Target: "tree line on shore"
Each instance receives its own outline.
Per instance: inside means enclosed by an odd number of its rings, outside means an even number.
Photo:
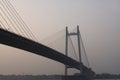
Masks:
[[[96,73],[95,78],[100,79],[120,79],[120,74],[113,74],[107,73],[103,73],[101,74],[97,74]]]
[[[97,74],[93,77],[96,79],[120,79],[120,74],[116,74],[104,73],[100,73],[102,74]],[[38,77],[42,78],[47,77],[60,77],[64,75],[0,75],[0,77]]]

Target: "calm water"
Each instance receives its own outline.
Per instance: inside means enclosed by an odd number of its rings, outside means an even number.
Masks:
[[[120,80],[120,79],[94,79],[97,80]]]
[[[0,80],[62,80],[61,77],[47,77],[33,76],[0,76]],[[120,80],[120,79],[93,79],[96,80]]]

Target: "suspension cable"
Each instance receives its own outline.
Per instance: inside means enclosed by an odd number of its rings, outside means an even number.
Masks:
[[[23,20],[14,7],[10,2],[9,0],[5,0],[7,3],[11,8],[16,15],[17,19],[19,19],[19,20],[22,24],[24,26],[24,30],[25,28],[26,30],[30,35],[31,37],[37,41],[38,41],[36,37],[35,37],[30,29],[27,25]]]
[[[0,19],[1,26],[0,24],[1,28],[6,29],[8,29],[6,27]],[[0,14],[1,16],[1,12]]]
[[[77,59],[78,60],[77,54],[75,48],[73,44],[73,42],[70,36],[69,38],[72,45],[75,56]]]
[[[0,7],[1,10],[8,20],[14,28],[18,33],[19,34],[20,34],[16,27],[14,25],[10,18],[8,16],[2,8]],[[2,6],[4,5],[0,2],[0,3]]]
[[[20,35],[24,35],[25,36],[19,26],[16,22],[16,19],[15,21],[11,13],[11,9],[10,11],[8,7],[4,2],[3,0],[1,3],[4,9],[8,14],[13,23],[17,26],[16,30],[18,28],[19,33],[23,33]],[[2,2],[3,2],[3,3],[2,4]],[[5,5],[5,6],[4,7],[4,5]]]
[[[89,69],[90,68],[90,64],[88,58],[85,47],[84,46],[83,42],[82,37],[81,38],[81,42],[83,47],[84,53],[85,51],[85,56],[87,60],[88,64]],[[81,36],[81,33],[80,35]]]
[[[21,33],[24,33],[22,34],[28,38],[32,38],[28,35],[30,34],[27,34],[25,30],[21,25],[19,22],[20,22],[15,16],[15,15],[10,7],[5,1],[6,0],[3,0],[4,3],[14,18],[18,25],[17,25]]]
[[[0,28],[4,29],[5,28],[4,25],[0,19],[0,24],[1,22],[0,27]]]
[[[25,34],[27,38],[32,38],[26,31],[23,27],[23,25],[19,22],[21,21],[17,19],[16,15],[13,10],[6,1],[7,0],[3,0],[4,3],[13,16],[16,21],[20,27],[19,28],[25,37]]]
[[[0,14],[2,18],[9,28],[10,28],[9,24],[2,14],[1,12]],[[6,30],[7,30],[7,27],[3,24]],[[0,8],[1,10],[1,6]],[[2,21],[1,22],[2,24]]]
[[[47,40],[51,38],[54,36],[54,41],[56,41],[58,38],[55,37],[56,35],[58,35],[59,33],[63,33],[63,31],[64,29],[61,29],[61,30],[54,33],[45,38],[41,40],[42,43],[43,41],[45,42]],[[50,45],[53,41],[49,42],[47,45]],[[64,35],[62,34],[62,38]],[[60,37],[59,37],[60,38]]]

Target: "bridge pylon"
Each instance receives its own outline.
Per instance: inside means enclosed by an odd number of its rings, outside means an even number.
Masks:
[[[66,27],[66,33],[65,46],[65,55],[68,56],[68,38],[71,36],[77,36],[78,47],[77,45],[78,48],[79,60],[80,63],[82,63],[81,51],[81,48],[80,43],[81,45],[80,40],[80,32],[78,24],[77,26],[77,31],[75,32],[70,32],[68,31],[68,27]],[[68,74],[68,69],[71,68],[73,68],[67,65],[65,65],[65,76],[69,75]],[[82,74],[82,66],[80,64],[80,74]]]

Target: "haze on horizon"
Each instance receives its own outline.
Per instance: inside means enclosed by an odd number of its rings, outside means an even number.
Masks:
[[[41,41],[48,37],[50,35],[54,34],[59,31],[63,29],[67,26],[71,29],[76,28],[77,25],[81,26],[80,27],[81,34],[83,38],[83,42],[84,42],[88,58],[91,66],[95,72],[100,73],[105,73],[103,72],[110,73],[116,73],[120,74],[120,66],[119,62],[120,58],[120,35],[119,37],[120,31],[120,0],[10,0],[10,1],[17,10],[20,15],[32,31],[39,41]],[[10,47],[4,45],[0,45],[1,52],[0,53],[0,74],[36,74],[34,75],[41,74],[64,74],[64,65],[48,59],[37,55],[31,54],[28,52],[20,50]]]

